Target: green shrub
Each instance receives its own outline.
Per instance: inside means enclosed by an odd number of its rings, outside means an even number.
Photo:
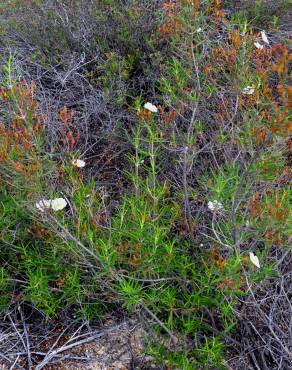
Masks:
[[[35,46],[36,54],[44,65],[52,63],[65,71],[66,53],[85,52],[92,56],[96,46],[103,57],[80,71],[92,90],[97,85],[108,104],[104,117],[118,110],[119,124],[106,135],[112,150],[93,153],[87,125],[79,135],[85,146],[84,153],[76,145],[75,111],[66,105],[57,116],[63,126],[58,139],[67,143],[69,149],[61,154],[56,149],[48,151],[49,134],[53,131],[36,98],[37,84],[23,80],[12,55],[3,68],[1,91],[0,154],[0,236],[1,258],[0,281],[0,307],[3,312],[15,304],[28,305],[42,312],[48,321],[64,309],[77,321],[101,319],[121,308],[133,314],[138,312],[152,323],[154,341],[149,339],[147,350],[157,361],[176,369],[224,369],[225,341],[237,325],[236,308],[238,301],[274,272],[270,251],[275,246],[288,251],[290,213],[286,146],[288,142],[289,122],[288,49],[282,45],[256,50],[254,43],[259,37],[249,26],[245,18],[229,21],[220,7],[220,1],[209,1],[200,7],[198,2],[166,2],[151,25],[145,24],[144,4],[134,1],[127,3],[104,0],[84,10],[84,2],[75,0],[60,10],[59,3],[50,2],[47,8],[42,1],[31,2],[27,10],[19,8],[36,31],[25,35]],[[115,196],[110,185],[100,185],[90,170],[90,165],[98,155],[111,162],[118,138],[127,145],[127,173],[122,176],[126,184]],[[99,26],[93,31],[78,22],[86,16],[90,17],[88,24]],[[151,112],[142,106],[148,101],[157,104],[157,112]],[[87,155],[84,168],[76,166],[73,160]],[[254,252],[259,259],[260,266],[253,265],[248,252]],[[63,206],[56,210],[52,205],[52,199],[61,198]],[[270,78],[276,76],[279,83],[277,87],[270,86]],[[71,104],[82,112],[82,104],[77,100]],[[139,26],[139,37],[133,33]],[[35,11],[35,18],[28,18]]]

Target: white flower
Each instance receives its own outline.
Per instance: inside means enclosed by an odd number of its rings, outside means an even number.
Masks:
[[[208,208],[212,211],[218,211],[222,209],[223,209],[223,207],[222,203],[218,202],[220,201],[215,200],[213,201],[209,201],[208,204]]]
[[[38,210],[42,212],[44,212],[46,208],[47,209],[51,207],[51,201],[49,200],[42,199],[35,204],[35,205]]]
[[[254,45],[257,49],[262,49],[265,47],[258,42],[255,42]]]
[[[269,41],[265,32],[266,31],[261,31],[261,35],[263,42],[269,45]]]
[[[242,93],[245,95],[252,95],[254,93],[255,89],[253,86],[250,85],[242,89]]]
[[[56,211],[64,209],[67,205],[67,201],[63,198],[58,198],[51,200],[51,208]]]
[[[38,202],[36,203],[36,207],[39,211],[43,212],[47,209],[52,209],[55,211],[61,210],[65,208],[67,205],[67,201],[63,198],[55,198],[57,199],[52,199],[48,200],[42,199]]]
[[[80,168],[86,167],[84,166],[86,165],[85,161],[78,159],[73,159],[75,160],[71,160],[73,161],[71,162],[73,166]]]
[[[260,263],[258,258],[253,252],[249,252],[249,256],[252,263],[258,268],[260,268]]]
[[[158,112],[158,108],[156,106],[149,102],[148,102],[144,104],[144,108],[148,110],[153,113],[157,113]]]
[[[202,32],[202,28],[200,27],[195,31],[198,33]]]

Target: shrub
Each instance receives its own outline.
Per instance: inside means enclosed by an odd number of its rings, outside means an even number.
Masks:
[[[37,83],[23,79],[19,72],[21,63],[18,57],[10,57],[2,72],[0,160],[1,178],[1,268],[0,272],[1,308],[25,305],[39,310],[49,319],[66,310],[77,321],[103,318],[122,309],[150,321],[153,340],[148,339],[147,351],[160,363],[178,369],[225,368],[225,348],[239,341],[231,337],[237,323],[237,307],[247,294],[253,295],[265,279],[274,275],[274,247],[289,255],[289,172],[287,165],[290,125],[289,51],[285,45],[264,45],[260,35],[243,18],[228,20],[219,0],[202,3],[195,1],[165,1],[159,11],[143,2],[104,1],[90,2],[86,9],[83,1],[65,2],[32,2],[26,10],[20,5],[17,11],[36,14],[35,19],[23,18],[34,24],[39,33],[24,34],[41,56],[41,70],[52,73],[51,62],[61,78],[55,88],[43,75]],[[73,56],[81,52],[87,54],[80,67],[68,68],[68,53]],[[56,198],[62,201],[58,209],[51,206]],[[75,165],[80,157],[86,160],[81,166]],[[154,22],[146,22],[153,11]],[[45,104],[49,104],[45,115],[41,112]],[[52,34],[46,27],[56,25]],[[142,31],[136,36],[133,31],[138,28]],[[50,51],[57,43],[56,54]],[[29,65],[23,74],[34,69]],[[95,47],[100,54],[94,59]],[[93,161],[100,157],[98,167]],[[87,28],[81,24],[87,18]]]

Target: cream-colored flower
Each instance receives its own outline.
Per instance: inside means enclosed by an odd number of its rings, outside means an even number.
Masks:
[[[262,49],[265,47],[263,45],[258,42],[255,42],[254,45],[257,49]]]
[[[249,85],[242,89],[242,93],[245,95],[252,95],[254,93],[255,89],[252,85]]]
[[[222,203],[216,200],[212,201],[209,201],[208,204],[208,208],[212,211],[218,211],[222,209],[223,209],[223,207]]]
[[[78,159],[73,159],[75,160],[71,160],[73,161],[71,162],[73,166],[80,168],[86,167],[84,166],[86,165],[85,161]]]
[[[47,209],[52,209],[55,211],[61,210],[65,208],[67,205],[67,201],[63,198],[57,198],[53,199],[49,199],[49,200],[42,199],[36,203],[36,207],[39,211],[43,212]]]
[[[203,31],[201,27],[200,27],[195,31],[198,33],[202,32]]]
[[[260,263],[258,257],[252,252],[249,252],[249,256],[252,263],[258,268],[262,267],[260,265]]]
[[[46,211],[45,210],[50,208],[51,206],[51,202],[50,200],[42,199],[35,204],[35,205],[38,210],[42,212]]]
[[[266,31],[261,31],[261,37],[264,43],[265,43],[269,45],[269,41],[265,32]]]
[[[51,201],[51,208],[55,211],[61,210],[65,208],[67,205],[67,201],[63,198],[57,198],[52,200]]]
[[[149,102],[148,102],[144,104],[144,108],[148,110],[153,113],[157,113],[158,112],[158,108],[156,106]]]

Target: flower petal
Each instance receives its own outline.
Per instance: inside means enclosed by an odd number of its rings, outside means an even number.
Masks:
[[[85,161],[78,159],[73,159],[75,160],[71,160],[73,161],[71,162],[73,166],[80,168],[86,167],[84,166],[86,165]]]
[[[252,95],[254,93],[255,89],[253,86],[250,85],[242,89],[242,93],[245,95]]]
[[[260,263],[258,257],[252,252],[249,253],[249,254],[251,262],[258,268],[262,267],[260,265]]]
[[[217,200],[212,200],[214,201],[209,201],[208,204],[208,208],[212,211],[218,211],[222,209],[223,209],[223,207],[222,203]]]
[[[144,104],[144,108],[148,110],[153,113],[157,113],[158,112],[158,108],[156,106],[149,102],[148,102]]]
[[[265,32],[266,31],[261,31],[261,35],[263,42],[269,45],[269,41]]]
[[[67,201],[63,198],[58,198],[51,200],[51,208],[56,211],[64,209],[67,205]]]
[[[50,208],[51,206],[51,202],[50,200],[42,199],[35,204],[35,205],[38,210],[42,212],[46,211],[45,210]]]
[[[258,42],[255,42],[254,45],[257,49],[262,49],[265,47],[263,45]]]

